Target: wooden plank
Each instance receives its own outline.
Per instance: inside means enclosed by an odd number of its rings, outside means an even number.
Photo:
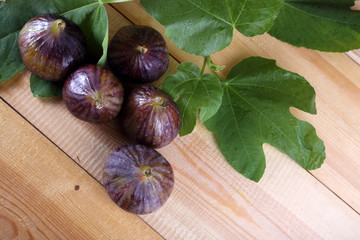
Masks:
[[[276,59],[279,66],[283,68],[297,73],[305,77],[317,91],[317,104],[318,114],[314,116],[292,109],[295,116],[311,123],[316,127],[318,135],[324,140],[327,151],[327,157],[324,165],[318,170],[310,172],[330,189],[335,192],[358,212],[360,212],[360,182],[357,178],[360,174],[360,72],[359,66],[350,60],[345,54],[337,53],[323,53],[302,48],[297,48],[281,42],[266,34],[248,39],[235,30],[234,39],[229,47],[212,55],[214,62],[220,65],[225,65],[226,69],[222,72],[225,77],[231,68],[243,59],[252,56],[259,56],[267,58]],[[162,32],[166,29],[147,14],[138,1],[112,5],[129,19],[136,24],[151,25]],[[202,63],[202,57],[191,55],[177,48],[174,43],[168,40],[170,52],[174,57],[182,62],[191,61],[195,63],[200,67]],[[358,51],[354,51],[349,54],[355,58]],[[358,10],[360,1],[355,2]],[[266,171],[265,176],[270,172]]]
[[[135,215],[126,212],[119,209],[116,204],[111,201],[103,187],[70,159],[46,138],[1,100],[0,105],[0,210],[0,233],[1,239],[122,239],[163,239],[155,231]]]
[[[177,139],[170,145],[159,150],[171,163],[175,171],[175,186],[174,191],[167,203],[158,212],[141,217],[164,237],[170,239],[356,239],[360,234],[360,216],[350,208],[317,180],[287,157],[266,144],[267,168],[264,178],[257,184],[246,179],[232,169],[226,162],[217,148],[215,138],[200,123],[191,135]],[[29,88],[29,72],[24,72],[8,82],[0,84],[0,93],[3,98],[92,175],[100,181],[102,173],[102,166],[108,155],[115,147],[127,142],[121,135],[117,121],[102,126],[83,122],[70,115],[60,99],[36,99],[32,97]],[[122,24],[127,24],[125,19],[111,8],[107,7],[112,34]],[[252,41],[237,35],[231,47],[237,50],[237,46],[254,47]],[[177,57],[178,50],[170,48],[171,53],[182,61],[196,61],[201,58],[189,56]],[[311,53],[292,50],[294,55],[289,54],[291,61],[296,57],[301,59]],[[235,53],[227,52],[224,56],[220,54],[213,59],[220,62],[230,56],[234,58]],[[142,14],[138,5],[127,5],[131,3],[122,3],[114,6],[133,6],[132,11]],[[235,62],[255,50],[247,49],[243,55],[235,56]],[[173,59],[168,73],[174,72],[178,64]],[[313,119],[315,117],[296,112],[299,117]],[[320,58],[316,55],[308,60],[311,67],[310,62]],[[276,46],[278,51],[285,46],[281,44]],[[285,58],[279,62],[286,66]],[[327,66],[320,71],[328,72]]]

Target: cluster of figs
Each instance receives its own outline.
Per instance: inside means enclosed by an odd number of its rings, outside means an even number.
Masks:
[[[159,79],[167,70],[169,62],[169,53],[165,42],[161,34],[151,27],[132,25],[121,28],[111,40],[108,51],[108,65],[110,70],[91,64],[87,63],[86,43],[84,35],[78,25],[62,16],[51,14],[42,14],[31,19],[24,25],[19,36],[19,47],[22,60],[27,69],[37,76],[49,81],[63,81],[63,99],[68,110],[76,117],[82,120],[95,123],[103,123],[108,122],[119,116],[120,122],[125,135],[136,143],[121,146],[111,153],[105,163],[103,178],[104,187],[113,201],[126,211],[137,214],[145,214],[153,212],[162,206],[169,197],[173,189],[174,181],[174,174],[170,163],[154,148],[160,148],[170,143],[178,134],[181,120],[178,108],[169,96],[161,90],[150,85],[145,85]]]

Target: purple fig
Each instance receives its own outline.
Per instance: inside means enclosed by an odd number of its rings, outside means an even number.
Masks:
[[[139,143],[155,148],[159,148],[168,144],[175,139],[179,132],[181,120],[178,108],[175,102],[165,93],[161,90],[152,86],[142,86],[133,89],[130,93],[124,105],[123,111],[121,115],[121,121],[122,127],[126,135],[131,139]]]
[[[39,77],[51,81],[61,81],[66,79],[66,78],[71,72],[82,64],[85,58],[86,49],[85,42],[85,38],[80,28],[73,22],[61,16],[53,14],[43,14],[30,19],[24,26],[20,32],[19,39],[19,47],[22,60],[27,69]]]
[[[85,65],[78,69],[68,77],[63,86],[63,99],[68,109],[73,115],[82,120],[98,123],[107,122],[115,118],[119,113],[123,104],[124,90],[122,85],[118,80],[110,71],[95,65]]]
[[[137,214],[147,214],[155,211],[161,207],[168,199],[173,189],[174,181],[174,175],[173,170],[170,164],[161,154],[154,150],[143,145],[125,145],[111,153],[105,163],[103,178],[103,183],[106,190],[113,201],[123,209],[129,212]]]
[[[169,61],[169,55],[165,40],[160,33],[151,27],[135,25],[130,25],[122,28],[118,31],[110,42],[108,54],[108,63],[113,73],[119,77],[119,78],[132,83],[149,83],[159,79],[164,74],[168,67]]]

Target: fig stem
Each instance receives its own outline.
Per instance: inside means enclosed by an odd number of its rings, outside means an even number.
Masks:
[[[152,172],[150,168],[149,168],[145,170],[145,173],[147,177],[148,177],[152,176]]]
[[[103,108],[104,107],[104,103],[103,105],[102,101],[98,100],[96,100],[95,105],[96,103],[96,108],[99,109]]]
[[[61,31],[63,31],[65,29],[66,25],[65,21],[62,19],[57,19],[57,21],[56,19],[51,27],[51,32],[55,35],[59,35]]]
[[[64,22],[60,22],[58,25],[58,27],[62,30],[64,30],[66,26],[66,23]]]
[[[146,53],[148,49],[144,46],[137,46],[136,50],[137,48],[137,52],[138,50],[141,54],[145,54]]]
[[[210,56],[205,56],[204,59],[203,65],[201,71],[201,75],[203,75],[205,70],[205,68],[207,64],[208,58]]]

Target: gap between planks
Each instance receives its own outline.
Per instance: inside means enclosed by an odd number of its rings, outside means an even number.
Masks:
[[[332,189],[328,186],[322,181],[317,177],[310,171],[307,170],[308,173],[313,177],[321,184],[332,193],[345,204],[350,208],[356,213],[360,216],[360,213],[350,204],[346,201],[338,194]]]

